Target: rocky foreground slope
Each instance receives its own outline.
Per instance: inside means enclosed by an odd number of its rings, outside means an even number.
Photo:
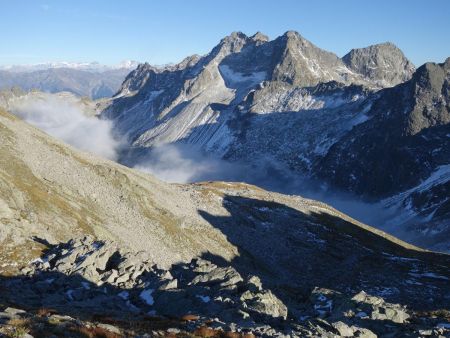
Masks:
[[[71,336],[94,330],[113,330],[117,336],[144,334],[183,335],[194,332],[199,335],[234,336],[249,334],[260,336],[358,336],[363,337],[447,334],[449,301],[450,260],[448,256],[418,249],[380,231],[358,222],[320,202],[268,192],[246,184],[213,182],[188,185],[171,185],[117,164],[77,151],[57,141],[2,110],[0,117],[0,321],[1,331],[13,335],[24,328],[36,336],[45,336],[42,332]]]

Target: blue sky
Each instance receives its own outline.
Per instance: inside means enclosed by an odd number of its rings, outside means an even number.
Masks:
[[[107,64],[112,64],[128,59],[159,64],[178,61],[188,55],[207,53],[223,37],[234,31],[242,31],[250,36],[259,30],[273,39],[288,30],[295,30],[318,46],[342,56],[351,49],[381,42],[390,41],[398,45],[417,66],[427,61],[443,62],[450,54],[450,0],[388,0],[359,1],[349,0],[316,0],[312,1],[278,0],[271,1],[229,0],[218,1],[210,0],[116,0],[76,0],[71,1],[55,0],[34,1],[16,0],[0,0],[0,64],[24,64],[51,61],[71,61],[75,62],[96,61]]]

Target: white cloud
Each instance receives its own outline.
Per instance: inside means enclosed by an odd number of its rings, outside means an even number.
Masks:
[[[182,145],[170,145],[166,144],[153,148],[145,159],[134,167],[135,169],[155,175],[158,178],[167,182],[183,183],[192,182],[203,178],[213,173],[217,172],[217,160],[213,160],[202,157],[199,152]]]
[[[11,104],[10,109],[14,114],[20,117],[29,123],[43,130],[49,134],[81,150],[90,152],[109,159],[117,160],[117,151],[121,143],[117,139],[113,137],[112,128],[113,126],[111,121],[101,120],[94,116],[90,117],[85,115],[81,105],[78,101],[66,100],[55,95],[47,94],[43,94],[37,97],[33,95],[29,95],[21,97]]]

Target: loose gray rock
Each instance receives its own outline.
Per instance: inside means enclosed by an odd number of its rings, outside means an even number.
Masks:
[[[268,316],[276,318],[281,318],[286,319],[288,314],[287,307],[269,290],[256,293],[252,293],[251,291],[247,291],[241,295],[240,299],[242,302],[242,306],[244,311],[249,311]]]

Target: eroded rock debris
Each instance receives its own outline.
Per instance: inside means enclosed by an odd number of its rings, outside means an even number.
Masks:
[[[231,265],[220,265],[203,258],[197,258],[188,263],[175,264],[169,269],[163,269],[154,264],[144,252],[132,252],[121,249],[117,243],[110,241],[101,241],[89,236],[49,247],[42,257],[38,258],[22,269],[23,275],[0,279],[1,296],[5,303],[0,310],[0,325],[4,334],[18,331],[38,337],[43,336],[43,330],[54,331],[54,336],[71,337],[86,332],[108,332],[108,337],[137,336],[185,336],[192,333],[200,336],[265,337],[443,337],[450,335],[449,311],[422,313],[413,311],[404,305],[389,303],[381,297],[367,294],[363,289],[355,295],[317,287],[309,291],[309,297],[286,298],[283,290],[266,288],[258,276],[241,274]]]

